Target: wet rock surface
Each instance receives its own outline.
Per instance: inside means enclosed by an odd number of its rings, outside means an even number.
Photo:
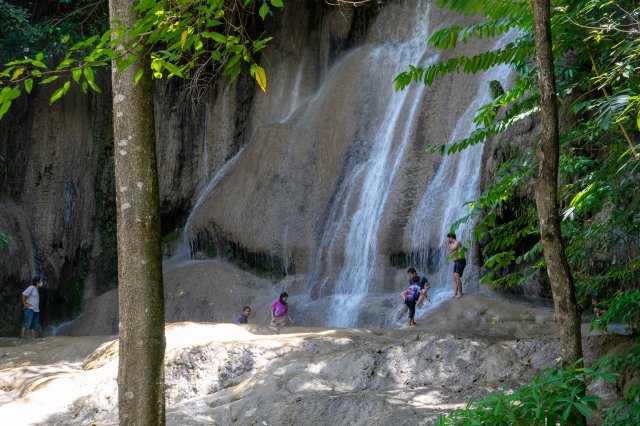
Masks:
[[[345,329],[290,327],[279,329],[259,324],[243,325],[182,322],[168,325],[165,363],[167,410],[167,424],[263,424],[272,425],[321,424],[401,425],[429,424],[440,414],[493,390],[516,387],[531,378],[539,369],[552,366],[560,351],[552,322],[540,323],[526,336],[511,336],[510,321],[477,321],[478,316],[508,318],[510,312],[523,311],[523,304],[504,300],[487,302],[486,296],[469,295],[444,304],[432,314],[441,321],[425,319],[414,329]],[[2,339],[0,351],[0,418],[12,420],[11,424],[117,424],[117,340],[108,336],[67,337],[59,336],[15,346],[15,339]],[[623,341],[624,337],[585,335],[584,346],[588,362]],[[529,306],[532,316],[548,314],[546,307]]]

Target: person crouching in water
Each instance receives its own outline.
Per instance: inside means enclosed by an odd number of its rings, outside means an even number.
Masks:
[[[412,327],[416,325],[414,319],[415,315],[416,303],[420,295],[420,288],[418,283],[420,282],[420,277],[416,275],[412,278],[412,283],[409,288],[401,293],[401,296],[405,304],[408,308],[408,321],[407,326]]]
[[[292,320],[291,316],[288,312],[288,306],[287,302],[288,298],[288,294],[286,292],[282,292],[279,297],[279,298],[274,301],[271,306],[271,326],[275,326],[279,327],[285,325],[287,318],[289,319],[289,323],[292,324]]]

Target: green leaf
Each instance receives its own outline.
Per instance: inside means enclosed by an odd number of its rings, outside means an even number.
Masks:
[[[56,75],[53,76],[49,77],[41,81],[39,84],[43,84],[41,85],[47,84],[56,80],[60,77]]]
[[[82,69],[76,69],[72,71],[72,76],[73,80],[78,84],[82,75]]]
[[[212,38],[215,41],[219,43],[223,44],[227,42],[227,38],[223,35],[219,33],[214,31],[215,32],[209,32],[203,34],[203,36],[206,34],[208,38]]]
[[[10,101],[3,101],[1,105],[0,103],[0,119],[5,115],[11,105],[12,102]]]
[[[582,404],[578,403],[573,406],[587,419],[590,419],[592,416],[592,414],[590,410]]]
[[[281,0],[271,0],[270,3],[275,7],[281,8],[284,7],[283,1]]]
[[[143,69],[138,69],[136,73],[134,78],[134,82],[137,83],[140,79],[142,76],[144,72]]]
[[[53,94],[50,99],[50,105],[52,104],[61,98],[64,94],[65,93],[64,86],[59,88],[53,93]]]
[[[25,70],[24,68],[20,68],[16,69],[11,78],[11,81],[15,80],[23,74]]]
[[[89,85],[95,92],[100,93],[101,93],[101,89],[100,88],[94,81],[90,81],[88,80],[87,82]]]
[[[24,81],[26,82],[24,83],[25,87],[25,91],[29,94],[31,93],[33,85],[33,79],[30,78]]]
[[[171,73],[178,76],[179,77],[183,77],[182,73],[178,67],[172,63],[170,62],[164,62],[163,65],[163,67],[169,71]]]
[[[94,80],[94,73],[92,67],[86,67],[84,68],[83,69],[83,73],[86,79],[89,83],[90,85]]]
[[[264,20],[267,14],[269,13],[270,9],[267,3],[265,3],[267,2],[263,3],[259,10],[259,16]]]

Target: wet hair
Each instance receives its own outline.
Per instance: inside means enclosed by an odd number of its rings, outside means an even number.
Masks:
[[[419,283],[421,279],[418,275],[415,275],[412,279],[413,282],[415,283]]]
[[[284,292],[282,292],[279,297],[280,302],[284,304],[286,304],[286,303],[283,299],[284,297],[288,298],[288,293]]]
[[[32,285],[35,286],[39,283],[41,283],[42,282],[40,277],[39,276],[35,276],[32,280]]]
[[[407,270],[407,274],[412,273],[410,274],[415,274],[417,273],[415,268],[412,267]]]
[[[447,236],[447,238],[451,238],[456,239],[456,234],[454,233],[448,233]]]

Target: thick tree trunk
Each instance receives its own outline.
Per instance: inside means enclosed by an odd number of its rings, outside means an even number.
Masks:
[[[561,236],[560,219],[557,200],[557,190],[559,155],[559,142],[558,115],[551,38],[550,15],[550,0],[532,0],[535,30],[536,59],[538,68],[538,80],[541,94],[540,107],[541,134],[537,152],[539,162],[538,175],[535,187],[535,199],[537,208],[542,245],[555,307],[555,317],[559,332],[562,359],[565,364],[573,363],[582,357],[581,331],[575,293],[575,286],[567,261]]]
[[[116,186],[118,267],[119,290],[119,355],[118,388],[120,425],[161,425],[165,424],[164,372],[163,368],[165,344],[164,327],[164,306],[160,238],[159,202],[153,108],[153,91],[150,73],[150,57],[143,52],[138,55],[135,64],[121,73],[114,69],[112,74],[115,175]],[[129,0],[110,0],[110,16],[114,26],[133,26],[135,17],[130,8],[132,4]],[[136,85],[134,78],[137,69],[145,70],[143,76]]]

